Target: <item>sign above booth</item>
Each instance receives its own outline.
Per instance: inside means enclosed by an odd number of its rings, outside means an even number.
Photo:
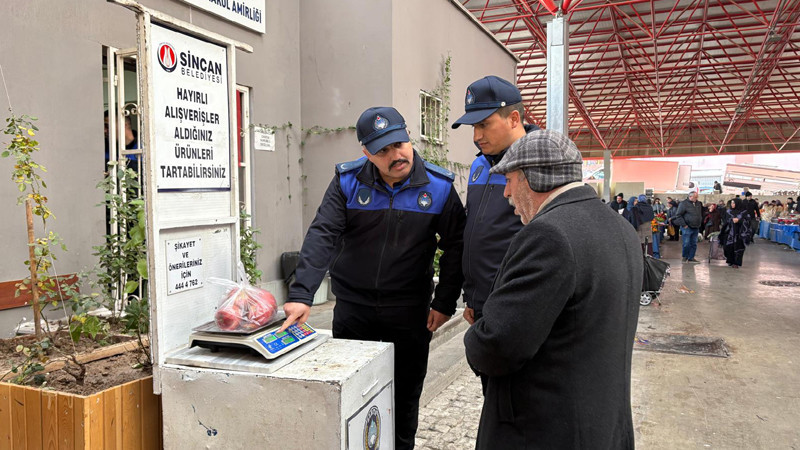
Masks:
[[[219,16],[224,19],[261,33],[265,33],[265,24],[264,20],[265,0],[182,0],[185,2]]]
[[[230,164],[230,134],[227,48],[223,47],[153,24],[152,31],[153,48],[151,61],[153,98],[152,112],[155,116],[154,144],[156,185],[159,190],[210,189],[230,189],[231,183]]]

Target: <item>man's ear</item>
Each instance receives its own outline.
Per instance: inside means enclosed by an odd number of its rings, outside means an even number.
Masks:
[[[362,146],[362,151],[367,158],[369,158],[371,155],[368,151],[365,146],[363,148]]]
[[[522,126],[522,122],[521,117],[519,111],[515,110],[514,109],[509,116],[511,119],[512,123],[512,127],[521,126]]]

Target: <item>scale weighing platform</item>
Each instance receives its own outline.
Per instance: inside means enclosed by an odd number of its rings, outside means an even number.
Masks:
[[[270,322],[252,331],[228,331],[219,329],[213,320],[195,328],[190,336],[188,348],[180,349],[166,358],[166,363],[230,370],[265,373],[273,372],[320,345],[330,337],[330,333],[322,330],[315,330],[307,324],[298,325],[294,324],[282,332],[278,332],[285,318],[285,313],[280,310]]]

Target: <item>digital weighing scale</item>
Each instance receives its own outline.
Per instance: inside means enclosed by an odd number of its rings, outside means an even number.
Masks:
[[[321,344],[331,336],[327,333],[319,332],[307,324],[293,324],[284,331],[278,332],[286,314],[280,310],[273,319],[261,327],[248,331],[237,330],[233,331],[221,330],[213,320],[194,328],[189,340],[189,346],[167,357],[168,363],[210,368],[235,370],[245,364],[251,372],[271,373]]]

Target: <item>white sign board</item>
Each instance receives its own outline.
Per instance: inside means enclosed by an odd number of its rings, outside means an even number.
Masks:
[[[265,0],[182,0],[185,2],[219,16],[227,20],[261,33],[265,32],[264,12],[265,10]]]
[[[183,291],[202,287],[204,279],[203,272],[202,245],[202,239],[199,237],[175,240],[166,240],[166,251],[168,295]]]
[[[155,115],[154,140],[153,148],[156,162],[156,186],[158,190],[211,189],[230,189],[231,185],[227,49],[153,24],[152,29],[153,50],[151,56],[153,103],[150,113]]]
[[[275,134],[273,130],[266,128],[256,127],[254,130],[254,148],[257,150],[271,151],[275,152]]]

